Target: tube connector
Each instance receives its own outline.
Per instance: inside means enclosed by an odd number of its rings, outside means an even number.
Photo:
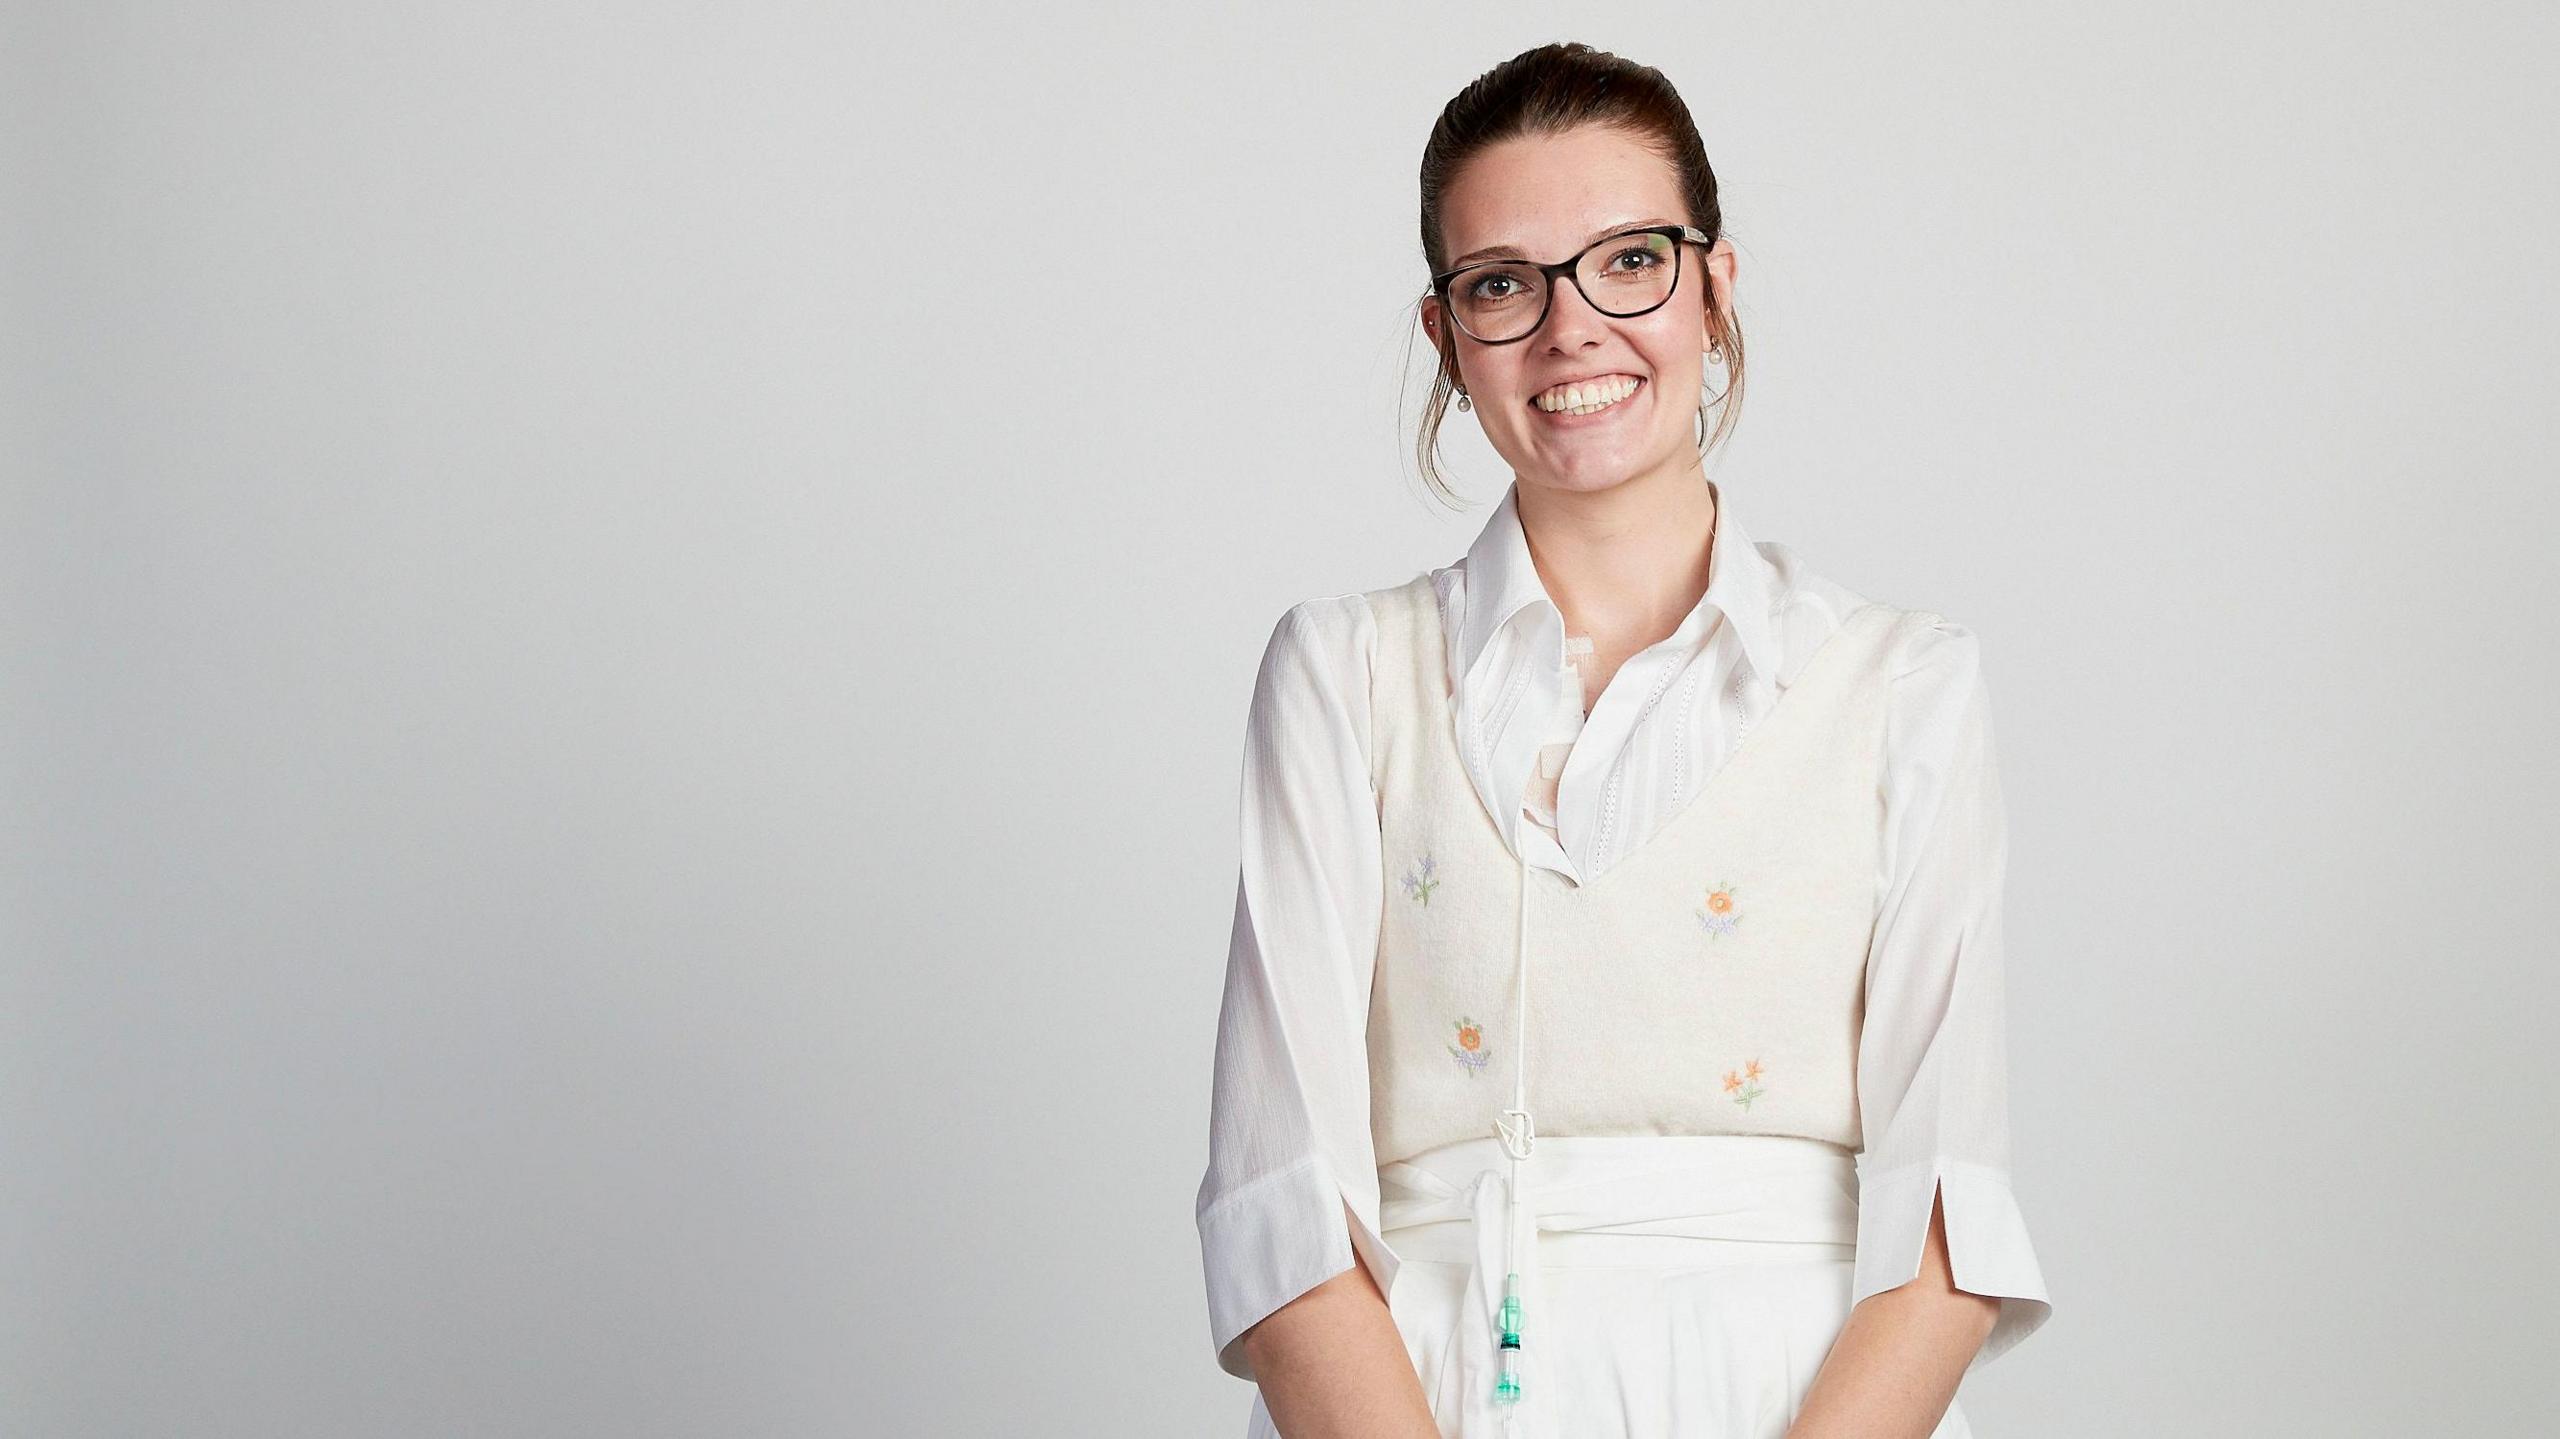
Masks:
[[[1500,1311],[1500,1369],[1493,1397],[1495,1402],[1504,1404],[1517,1403],[1522,1396],[1520,1365],[1522,1350],[1521,1332],[1523,1312],[1519,1291],[1519,1274],[1514,1272],[1506,1276]]]

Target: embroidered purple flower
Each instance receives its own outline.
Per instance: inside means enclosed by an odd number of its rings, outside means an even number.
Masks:
[[[1738,910],[1736,900],[1737,888],[1729,883],[1712,887],[1708,892],[1703,906],[1695,911],[1703,929],[1713,938],[1719,938],[1734,931],[1742,917]]]
[[[1438,887],[1439,882],[1436,877],[1436,863],[1432,855],[1426,853],[1420,859],[1417,866],[1409,867],[1402,880],[1403,885],[1408,894],[1427,907],[1432,891]]]
[[[1491,1057],[1491,1051],[1484,1048],[1481,1027],[1468,1018],[1462,1016],[1456,1023],[1458,1043],[1447,1047],[1453,1057],[1472,1074],[1486,1066]]]

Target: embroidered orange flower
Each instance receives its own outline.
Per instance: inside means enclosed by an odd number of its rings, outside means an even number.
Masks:
[[[1491,1052],[1484,1050],[1481,1027],[1469,1018],[1463,1016],[1456,1021],[1458,1044],[1446,1046],[1447,1050],[1470,1074],[1482,1069],[1490,1062]]]
[[[1702,907],[1694,912],[1702,928],[1714,940],[1733,932],[1742,918],[1737,909],[1737,887],[1727,883],[1713,886],[1708,890]]]
[[[1746,1062],[1739,1074],[1735,1071],[1726,1071],[1723,1078],[1723,1090],[1733,1097],[1734,1101],[1748,1111],[1753,1101],[1763,1095],[1764,1090],[1757,1082],[1762,1072],[1761,1063],[1755,1058]]]

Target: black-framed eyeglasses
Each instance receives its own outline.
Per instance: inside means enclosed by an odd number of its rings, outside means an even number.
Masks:
[[[1431,277],[1432,289],[1463,332],[1484,344],[1514,343],[1537,331],[1549,313],[1558,282],[1569,277],[1595,311],[1618,318],[1635,317],[1662,306],[1675,291],[1681,271],[1683,242],[1712,246],[1713,236],[1684,223],[1613,232],[1566,261],[1544,264],[1523,260],[1491,260],[1460,266]]]

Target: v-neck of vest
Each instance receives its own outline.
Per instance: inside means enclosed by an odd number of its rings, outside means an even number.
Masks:
[[[1691,822],[1722,787],[1738,765],[1755,752],[1761,738],[1793,711],[1790,703],[1843,647],[1841,642],[1853,625],[1882,605],[1872,599],[1847,613],[1799,670],[1795,682],[1788,686],[1755,725],[1745,732],[1714,774],[1648,837],[1597,876],[1583,881],[1558,873],[1556,877],[1572,885],[1573,892],[1583,894],[1600,891]],[[1437,725],[1450,759],[1458,763],[1463,785],[1476,798],[1479,811],[1486,808],[1476,785],[1467,777],[1451,714],[1442,717],[1452,722]],[[1497,837],[1507,833],[1496,820]],[[1453,693],[1443,703],[1455,706]]]

